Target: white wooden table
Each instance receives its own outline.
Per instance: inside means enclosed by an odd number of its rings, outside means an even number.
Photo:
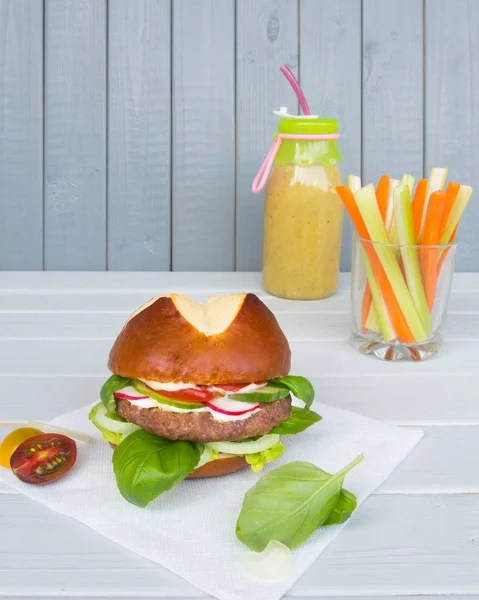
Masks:
[[[201,297],[218,292],[255,291],[276,314],[291,343],[293,355],[292,372],[310,377],[321,401],[395,423],[425,428],[426,436],[417,448],[365,504],[357,511],[348,526],[286,597],[297,598],[357,597],[383,599],[398,596],[426,595],[434,597],[479,598],[479,275],[458,274],[455,278],[444,347],[438,356],[425,363],[388,364],[356,353],[348,344],[348,277],[343,275],[337,296],[318,302],[301,303],[269,297],[262,290],[258,273],[57,273],[0,273],[0,403],[2,420],[47,419],[95,400],[107,374],[106,361],[112,341],[130,312],[154,294],[176,291]],[[207,597],[172,573],[119,547],[79,524],[0,486],[0,598],[30,599],[42,597],[54,600],[68,596],[78,600],[116,598],[181,598],[190,600]]]

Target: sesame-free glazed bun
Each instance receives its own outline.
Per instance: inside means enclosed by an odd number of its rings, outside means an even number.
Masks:
[[[162,382],[178,382],[205,385],[219,383],[246,383],[265,380],[286,375],[290,369],[290,347],[272,312],[254,294],[233,294],[209,298],[206,305],[199,304],[186,295],[161,296],[148,302],[137,310],[125,325],[111,349],[108,366],[113,373],[125,377]]]
[[[248,466],[248,464],[243,456],[226,456],[214,460],[207,463],[202,466],[197,468],[187,476],[187,479],[191,479],[213,477],[226,475],[242,469]]]

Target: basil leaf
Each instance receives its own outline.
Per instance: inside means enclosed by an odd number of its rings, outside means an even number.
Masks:
[[[310,381],[304,377],[300,376],[284,376],[286,377],[275,378],[269,381],[271,385],[284,388],[290,390],[296,398],[303,401],[310,408],[314,398],[314,389]]]
[[[292,549],[306,541],[318,527],[325,523],[339,500],[342,485],[345,475],[364,458],[362,454],[334,476],[307,462],[295,461],[277,468],[267,473],[246,493],[236,527],[236,536],[251,549],[259,552],[263,550],[271,540],[277,540]]]
[[[200,459],[201,452],[194,443],[187,441],[170,441],[154,435],[144,430],[140,430],[131,434],[114,449],[112,460],[118,488],[123,497],[129,502],[138,506],[144,507],[158,496],[186,478],[196,467]]]
[[[329,526],[343,523],[350,518],[357,505],[357,500],[354,494],[345,489],[341,489],[340,495],[338,501],[327,519],[323,524],[323,526]]]
[[[283,435],[294,434],[302,432],[322,419],[320,415],[306,407],[304,408],[300,408],[293,406],[292,409],[292,416],[283,421],[277,426],[272,429],[269,433]]]
[[[131,379],[122,377],[118,375],[112,375],[103,385],[100,391],[100,398],[107,411],[109,417],[117,420],[126,421],[116,413],[116,401],[114,397],[115,392],[129,385]]]

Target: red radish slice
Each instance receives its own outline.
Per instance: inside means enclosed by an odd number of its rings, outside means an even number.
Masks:
[[[252,412],[258,409],[261,405],[260,403],[244,407],[245,403],[238,402],[227,397],[221,397],[223,398],[218,398],[210,402],[206,402],[205,405],[213,411],[227,415],[238,416]]]
[[[134,402],[140,400],[147,399],[150,397],[148,396],[134,396],[120,392],[114,392],[114,397],[118,399],[122,399]]]
[[[213,411],[216,412],[227,415],[234,416],[238,416],[246,414],[252,412],[261,406],[259,405],[261,404],[256,405],[252,408],[245,410],[237,412],[233,411],[228,411],[215,406],[211,403],[207,402],[204,404]]]

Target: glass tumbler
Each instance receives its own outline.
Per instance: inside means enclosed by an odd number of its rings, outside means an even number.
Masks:
[[[372,354],[383,360],[407,360],[422,361],[434,355],[440,348],[442,341],[442,334],[454,272],[456,244],[429,246],[405,246],[375,242],[354,236],[351,275],[351,306],[352,310],[351,343],[362,354]]]

